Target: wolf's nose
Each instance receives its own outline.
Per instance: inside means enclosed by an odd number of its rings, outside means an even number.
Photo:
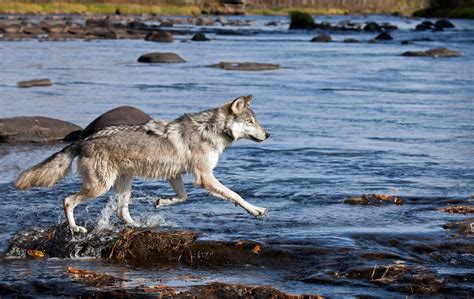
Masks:
[[[270,137],[270,133],[267,132],[265,135],[265,138],[269,138]]]

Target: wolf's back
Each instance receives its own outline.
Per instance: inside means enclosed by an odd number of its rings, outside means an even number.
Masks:
[[[42,162],[22,172],[15,182],[16,189],[25,190],[34,187],[51,187],[69,172],[74,157],[78,155],[79,151],[79,143],[73,143],[54,154]]]

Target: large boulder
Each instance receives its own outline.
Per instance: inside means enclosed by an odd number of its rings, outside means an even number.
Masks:
[[[169,32],[165,31],[154,31],[156,32],[152,32],[146,35],[145,39],[146,41],[161,42],[170,43],[174,41],[173,35]]]
[[[312,42],[321,42],[325,43],[333,41],[332,40],[331,36],[327,34],[323,34],[312,38],[311,41]]]
[[[52,118],[36,116],[31,117],[23,116],[18,117],[6,118],[0,119],[0,143],[33,142],[47,142],[67,140],[73,140],[77,138],[82,128],[72,123]]]
[[[309,14],[303,12],[295,11],[294,11],[290,13],[290,15],[291,21],[289,29],[304,29],[308,30],[316,28],[315,27],[315,23],[313,17]]]
[[[106,112],[98,117],[87,126],[81,133],[80,138],[85,138],[109,126],[124,125],[137,125],[144,124],[153,119],[147,114],[141,110],[130,106],[121,106]]]
[[[174,53],[166,52],[154,52],[152,53],[148,53],[143,55],[138,58],[138,62],[145,63],[182,63],[186,61],[178,55]]]
[[[259,71],[272,70],[279,69],[281,65],[275,64],[264,63],[248,62],[219,62],[221,63],[211,65],[207,65],[206,67],[219,68],[225,70],[247,71]]]
[[[441,57],[457,57],[461,55],[460,52],[452,50],[445,48],[433,48],[435,49],[431,49],[424,51],[409,51],[402,53],[402,56],[415,57],[432,57],[436,58]]]

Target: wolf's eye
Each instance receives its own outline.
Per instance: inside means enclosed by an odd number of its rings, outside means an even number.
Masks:
[[[253,124],[253,120],[251,119],[247,119],[246,122],[250,124]]]

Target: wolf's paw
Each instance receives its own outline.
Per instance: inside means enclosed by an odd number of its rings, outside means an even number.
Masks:
[[[73,226],[75,227],[71,227],[71,231],[74,233],[78,233],[87,234],[87,232],[88,232],[86,228],[81,226]]]
[[[169,205],[173,203],[173,198],[171,197],[160,197],[162,198],[158,198],[155,203],[155,208],[159,208],[163,206]]]
[[[267,210],[266,208],[256,207],[249,213],[256,217],[261,217],[266,215],[267,214]]]

